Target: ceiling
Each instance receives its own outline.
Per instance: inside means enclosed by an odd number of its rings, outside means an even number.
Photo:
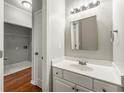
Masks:
[[[22,6],[20,3],[21,0],[4,0],[5,2],[17,7],[18,8],[22,9],[29,12],[33,12],[31,11],[35,12],[42,8],[42,0],[33,0],[32,2],[33,6],[32,4],[33,8],[34,9],[28,9]]]

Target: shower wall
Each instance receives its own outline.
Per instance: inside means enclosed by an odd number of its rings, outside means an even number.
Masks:
[[[32,37],[31,33],[31,29],[29,28],[19,26],[7,23],[5,23],[4,26],[4,32],[5,30],[4,35],[4,56],[5,62],[4,60],[5,65],[12,64],[20,62],[29,61],[31,61],[31,35]]]

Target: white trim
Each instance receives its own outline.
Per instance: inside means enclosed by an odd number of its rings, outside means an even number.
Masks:
[[[31,84],[33,85],[37,85],[39,83],[33,80],[31,80]]]
[[[38,80],[37,85],[38,87],[42,88],[42,80]]]
[[[34,51],[34,19],[32,20],[32,78],[33,80],[31,80],[32,84],[35,84],[35,62],[34,62],[34,52],[36,52]],[[34,18],[34,17],[33,17]]]
[[[3,25],[4,21],[4,0],[0,0],[0,51],[4,51],[4,41],[3,43],[4,39],[4,23]],[[0,92],[3,92],[4,90],[4,83],[3,85],[4,81],[4,77],[3,79],[4,75],[4,72],[3,74],[4,70],[4,65],[3,58],[4,58],[4,54],[3,52],[3,56],[1,59],[0,57]]]
[[[43,51],[44,55],[43,53],[44,57],[43,66],[42,65],[43,69],[42,77],[43,75],[42,82],[42,90],[45,92],[49,92],[48,83],[47,85],[48,79],[46,78],[48,78],[47,74],[48,70],[48,66],[47,57],[47,37],[48,23],[48,13],[47,15],[48,11],[47,13],[48,9],[48,5],[46,4],[48,4],[48,0],[43,0],[42,5],[42,29],[44,36],[44,47],[43,45],[44,49]]]
[[[32,71],[33,69],[32,77],[34,80],[34,84],[41,88],[42,88],[42,92],[43,91],[43,87],[42,87],[44,83],[43,83],[41,79],[38,79],[38,73],[36,69],[37,69],[37,64],[38,66],[37,61],[35,64],[35,54],[34,56],[35,52],[35,47],[34,42],[36,41],[34,41],[35,39],[34,35],[35,31],[34,30],[34,26],[33,29],[33,35],[32,33],[33,37],[32,35],[33,39],[32,41],[33,41],[32,45],[33,47],[32,53],[33,53],[32,57],[33,55],[32,61],[33,59],[32,63],[33,61],[33,66],[32,64],[33,68]],[[42,14],[42,9],[39,10],[33,13],[33,26],[34,24],[35,16],[41,14]],[[43,64],[45,62],[42,62],[42,66]],[[42,70],[44,71],[46,70]],[[42,76],[44,76],[43,74]],[[41,17],[42,19],[42,16]],[[41,19],[41,21],[42,21],[42,20]],[[44,73],[45,73],[46,72],[44,72]]]
[[[42,81],[40,80],[37,81],[31,80],[31,84],[39,87],[42,88]],[[42,89],[42,91],[43,91],[43,90]]]

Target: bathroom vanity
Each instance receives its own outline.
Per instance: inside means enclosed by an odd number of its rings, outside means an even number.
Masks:
[[[105,62],[98,62],[98,65],[96,61],[94,60],[88,60],[88,63],[84,65],[80,64],[79,63],[79,62],[75,60],[62,59],[64,60],[58,60],[58,62],[54,60],[53,61],[52,67],[53,75],[53,91],[56,92],[93,92],[91,91],[98,92],[114,92],[123,91],[123,87],[121,82],[121,78],[112,64],[104,61]],[[101,60],[95,60],[98,61],[103,61]]]

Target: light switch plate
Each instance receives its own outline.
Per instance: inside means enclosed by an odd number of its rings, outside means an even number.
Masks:
[[[3,57],[2,52],[1,50],[0,52],[0,58],[2,58]]]
[[[122,85],[124,86],[124,76],[121,76]]]

